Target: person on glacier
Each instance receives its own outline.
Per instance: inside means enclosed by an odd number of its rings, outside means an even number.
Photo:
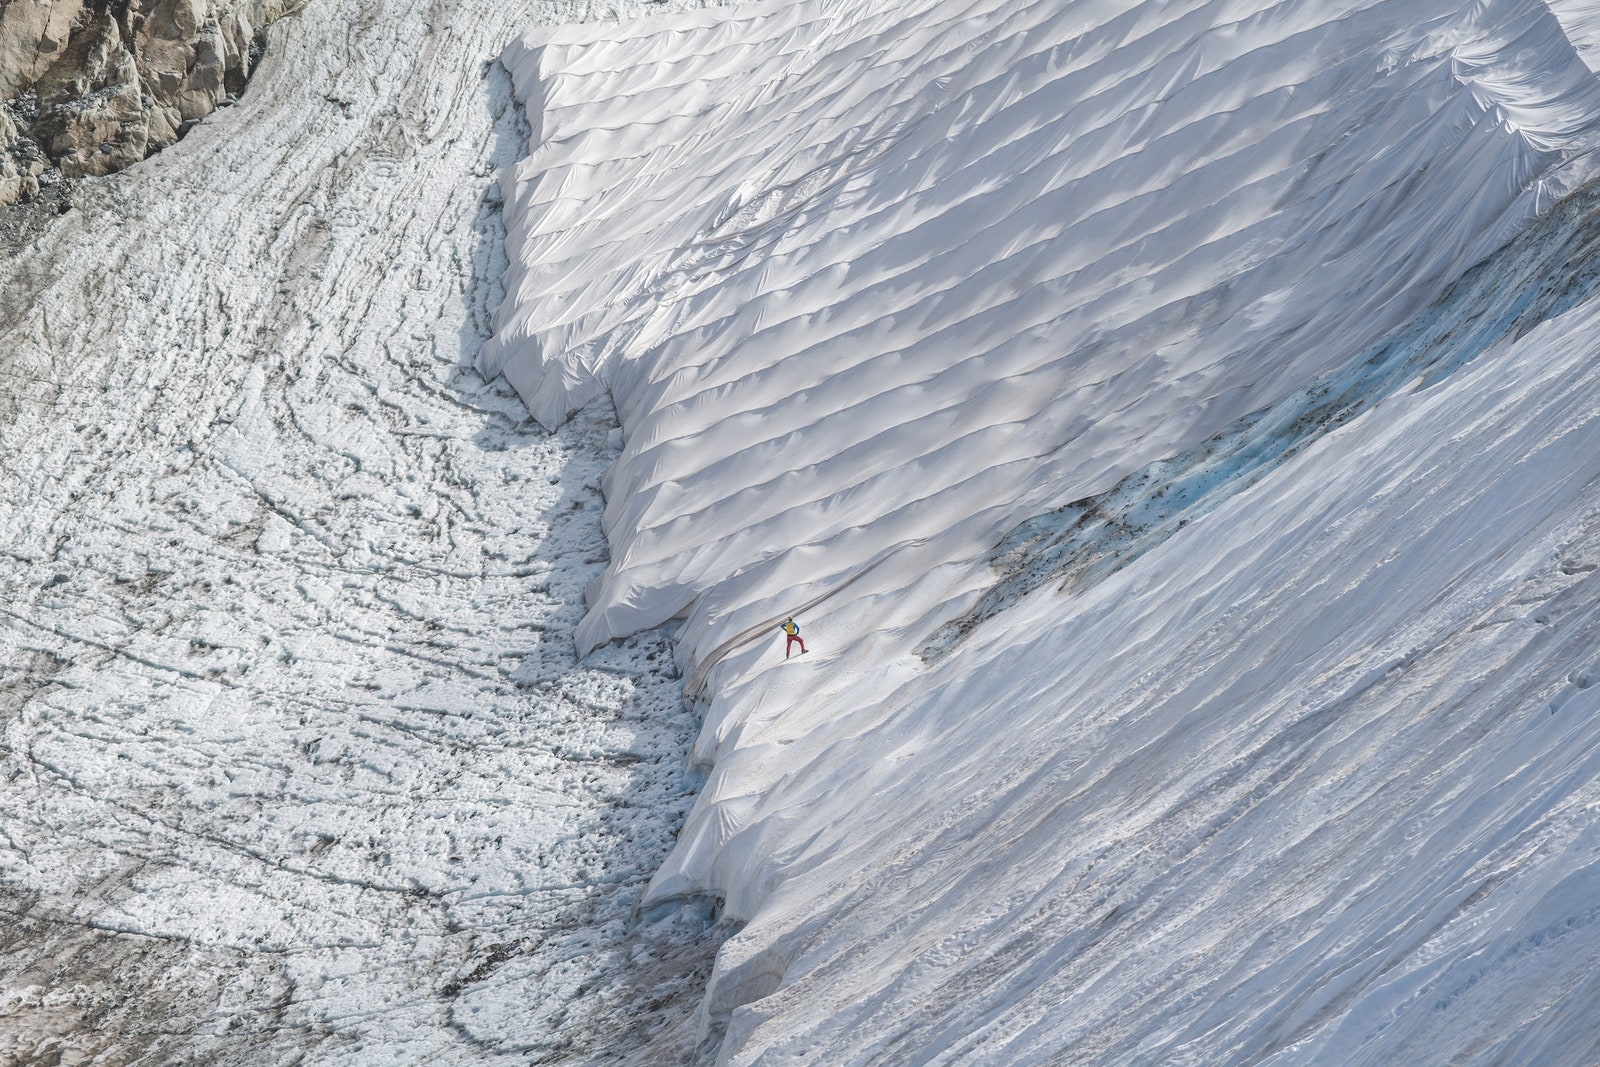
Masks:
[[[793,617],[789,615],[779,628],[786,634],[785,659],[789,658],[793,645],[798,643],[802,654],[809,652],[800,636],[800,630]]]

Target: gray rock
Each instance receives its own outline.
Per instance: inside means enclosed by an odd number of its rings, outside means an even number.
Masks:
[[[133,57],[125,47],[119,25],[109,13],[88,16],[61,57],[34,82],[38,108],[42,112],[67,104],[110,87],[137,86],[138,76]]]
[[[0,0],[0,97],[9,99],[29,86],[58,60],[68,44],[71,30],[85,11],[83,0]]]
[[[102,176],[122,169],[144,158],[148,153],[149,130],[148,115],[134,84],[110,87],[52,109],[42,117],[36,129],[47,152],[67,177]]]
[[[30,177],[12,153],[19,136],[15,124],[6,110],[0,108],[0,203],[8,203],[24,199],[24,184]],[[36,179],[32,191],[37,192]]]
[[[104,175],[119,170],[147,155],[150,123],[134,58],[126,48],[116,20],[107,14],[92,17],[73,39],[63,57],[36,82],[39,116],[34,127],[34,137],[67,177]]]
[[[266,24],[302,6],[305,0],[115,0],[89,5],[83,0],[0,0],[0,95],[13,104],[6,125],[0,128],[0,205],[33,197],[42,183],[57,177],[99,176],[115,172],[176,141],[195,123],[242,92],[254,55],[253,43]],[[31,106],[17,106],[25,93]]]

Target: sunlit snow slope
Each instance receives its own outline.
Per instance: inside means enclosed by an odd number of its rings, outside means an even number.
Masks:
[[[1595,771],[1595,462],[1588,283],[1506,264],[1450,287],[1589,176],[1600,123],[1600,86],[1591,70],[1596,6],[1516,0],[1069,2],[802,0],[664,20],[530,34],[507,57],[534,128],[530,154],[505,178],[511,269],[495,338],[479,357],[551,424],[607,389],[621,414],[626,446],[605,484],[612,562],[590,590],[581,648],[680,617],[679,655],[709,713],[696,755],[715,768],[654,896],[716,891],[748,926],[725,946],[702,1012],[710,1048],[729,1063],[1595,1062]],[[924,662],[912,653],[997,580],[987,554],[1020,524],[1253,428],[1292,423],[1284,403],[1322,419],[1126,565],[1069,591],[1039,588]],[[1473,321],[1473,343],[1429,359],[1454,322],[1424,309],[1527,276],[1558,287],[1553,297]],[[774,626],[797,612],[816,654],[783,663]],[[1350,366],[1413,344],[1393,369],[1377,393]],[[1352,396],[1335,414],[1307,402],[1332,374]]]

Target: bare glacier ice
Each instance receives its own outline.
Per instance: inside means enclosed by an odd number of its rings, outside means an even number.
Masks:
[[[667,853],[697,784],[684,759],[693,731],[665,631],[645,632],[578,662],[572,640],[585,586],[605,564],[600,476],[616,449],[614,416],[601,404],[549,435],[509,390],[470,371],[505,265],[495,170],[520,154],[527,129],[495,57],[513,28],[573,10],[539,5],[316,4],[278,26],[248,95],[163,155],[111,180],[79,183],[66,210],[19,227],[0,264],[0,461],[7,492],[0,499],[0,755],[0,1064],[464,1064],[592,1061],[655,1040],[658,1053],[696,1006],[712,961],[711,908],[693,905],[640,915],[643,887]]]

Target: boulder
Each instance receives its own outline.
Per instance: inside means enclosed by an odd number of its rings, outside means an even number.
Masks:
[[[66,177],[101,176],[120,170],[144,158],[148,154],[149,116],[135,85],[121,85],[96,92],[52,109],[41,117],[35,131],[47,153]]]
[[[119,24],[108,13],[92,17],[74,38],[61,60],[52,66],[35,84],[39,114],[33,129],[34,136],[66,177],[99,176],[111,173],[146,157],[150,125],[134,58],[124,46]]]
[[[27,88],[59,59],[68,46],[71,30],[83,14],[85,7],[83,0],[0,0],[0,98],[9,99]]]
[[[60,58],[34,82],[34,89],[41,114],[111,87],[138,86],[138,72],[132,56],[124,44],[119,24],[109,13],[90,16]]]
[[[19,137],[18,131],[8,112],[0,107],[0,203],[9,203],[30,197],[24,194],[24,182],[28,179],[13,152]],[[33,192],[38,187],[35,179]]]

